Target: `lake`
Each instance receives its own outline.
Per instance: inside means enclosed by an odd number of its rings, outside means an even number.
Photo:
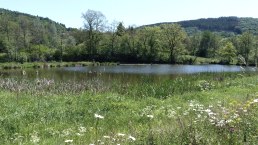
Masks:
[[[0,70],[0,75],[3,77],[19,77],[31,79],[40,78],[44,78],[64,81],[67,80],[72,80],[76,81],[94,79],[99,78],[97,79],[102,79],[106,81],[111,81],[114,79],[120,79],[126,81],[132,80],[136,80],[143,77],[162,78],[168,78],[174,77],[180,75],[190,75],[198,73],[208,73],[231,72],[252,71],[256,71],[256,69],[251,67],[247,67],[243,69],[243,68],[239,66],[227,65],[169,65],[161,64],[149,65],[129,65],[107,66],[98,66],[76,67],[50,68],[44,69],[25,69],[26,75],[22,75],[22,70]]]

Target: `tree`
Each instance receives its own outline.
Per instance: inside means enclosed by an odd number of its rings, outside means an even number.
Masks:
[[[124,35],[126,30],[125,31],[125,27],[124,27],[122,22],[120,22],[117,27],[116,35],[117,34],[119,36],[123,36]]]
[[[34,20],[33,23],[31,30],[32,34],[32,38],[30,43],[34,45],[37,45],[38,47],[37,51],[38,49],[37,57],[34,57],[34,60],[39,61],[41,57],[40,54],[41,56],[40,50],[41,50],[40,48],[44,42],[44,27],[40,21],[40,19],[38,18]]]
[[[194,35],[190,37],[189,37],[187,45],[188,53],[189,51],[190,55],[194,56],[194,58],[193,60],[192,58],[190,63],[194,63],[195,62],[197,58],[197,54],[199,51],[200,44],[201,40],[201,35],[198,33]]]
[[[27,47],[27,39],[28,33],[29,29],[28,31],[29,27],[29,23],[28,18],[27,18],[24,16],[19,16],[19,20],[18,20],[21,30],[23,38],[23,47]]]
[[[208,50],[210,49],[211,43],[211,39],[212,35],[211,37],[212,33],[209,31],[204,31],[202,35],[202,36],[199,49],[198,54],[198,56],[203,57],[207,57],[208,55]]]
[[[48,40],[50,41],[50,45],[53,47],[58,47],[59,45],[59,41],[61,38],[59,37],[62,37],[63,33],[64,33],[63,30],[62,30],[60,35],[62,35],[60,36],[58,36],[57,31],[57,30],[56,26],[54,22],[53,22],[49,24],[48,27],[48,31],[49,35],[48,36]]]
[[[10,23],[10,16],[4,13],[4,15],[3,13],[0,17],[0,31],[4,32],[6,35],[7,40],[10,41],[10,27],[9,29]]]
[[[219,45],[220,39],[217,35],[209,31],[204,31],[202,34],[202,39],[201,37],[200,45],[198,53],[198,56],[203,57],[208,57],[210,58],[215,57],[215,52],[219,49]]]
[[[182,46],[182,44],[186,37],[186,34],[182,27],[178,24],[165,24],[161,25],[163,37],[165,41],[165,45],[166,49],[168,49],[170,53],[170,63],[175,63],[176,61],[176,56],[178,52],[178,51]]]
[[[249,32],[245,32],[241,35],[240,40],[240,45],[241,47],[239,51],[241,56],[243,57],[245,62],[244,62],[247,67],[249,64],[250,53],[252,48],[253,48],[253,44],[254,40],[253,41],[254,36]]]
[[[129,26],[129,28],[127,30],[127,34],[128,34],[126,38],[126,41],[125,41],[129,51],[129,55],[134,56],[137,54],[136,43],[136,39],[137,35],[136,30],[134,27],[135,26]]]
[[[229,42],[226,42],[224,47],[220,48],[218,51],[219,56],[221,57],[222,63],[229,64],[231,63],[236,56],[237,52],[237,51],[234,46],[232,42],[228,41]]]
[[[86,13],[82,14],[82,18],[84,19],[84,27],[87,31],[88,34],[87,37],[86,45],[89,53],[91,55],[95,55],[97,52],[97,47],[101,39],[102,32],[105,30],[106,18],[101,12],[92,10],[88,10]]]
[[[158,57],[159,43],[160,32],[161,33],[160,27],[156,27],[158,26],[154,27],[145,27],[139,30],[138,32],[138,36],[140,40],[139,42],[143,48],[137,48],[142,50],[139,52],[143,53],[141,55],[145,61],[151,62],[156,61],[157,61]]]
[[[14,45],[13,46],[15,47],[14,52],[14,60],[17,61],[18,59],[18,57],[19,49],[22,48],[21,33],[22,30],[21,30],[20,26],[16,23],[12,23],[11,27],[12,27],[14,39],[14,43],[13,41]]]
[[[255,65],[257,68],[258,58],[258,43],[257,39],[258,37],[256,35],[256,40],[255,47],[254,52],[255,50],[254,54],[255,52],[254,57]]]
[[[119,25],[118,22],[114,21],[110,24],[109,29],[109,31],[108,29],[110,36],[109,34],[110,40],[110,42],[108,46],[109,46],[110,52],[109,50],[110,54],[108,55],[114,56],[115,51],[115,47],[117,39],[118,35],[119,36],[117,32],[118,31],[117,29]]]

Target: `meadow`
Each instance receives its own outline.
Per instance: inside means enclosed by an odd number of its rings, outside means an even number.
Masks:
[[[102,144],[141,145],[172,145],[185,144],[190,145],[205,144],[209,145],[218,144],[242,144],[251,145],[258,144],[258,73],[237,72],[239,73],[202,73],[190,75],[178,76],[174,78],[155,81],[147,76],[134,83],[128,83],[117,80],[107,83],[97,78],[89,80],[77,81],[60,81],[49,79],[30,79],[14,77],[10,78],[0,77],[0,144],[93,144],[98,145]]]

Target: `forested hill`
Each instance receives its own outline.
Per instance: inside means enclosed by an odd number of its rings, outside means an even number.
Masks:
[[[61,47],[61,42],[69,39],[69,34],[65,25],[59,23],[49,19],[50,18],[45,18],[41,17],[9,10],[4,9],[0,8],[0,62],[11,61],[31,61],[52,60],[59,55],[57,55],[57,51]]]
[[[13,23],[11,24],[18,23],[22,20],[20,19],[24,19],[24,21],[29,21],[27,22],[38,20],[47,27],[47,26],[52,24],[56,27],[58,31],[64,31],[66,29],[65,25],[54,21],[49,19],[50,18],[39,17],[41,16],[35,16],[28,14],[15,11],[8,10],[6,9],[0,8],[0,16],[3,16],[0,18],[7,20],[5,21],[9,21]]]
[[[107,23],[105,15],[98,11],[89,10],[82,14],[84,25],[83,29],[67,28],[64,25],[46,18],[3,9],[0,8],[0,62],[18,62],[22,63],[39,61],[43,62],[54,61],[90,61],[109,62],[111,61],[125,63],[187,63],[191,64],[196,62],[198,57],[204,59],[211,63],[223,63],[227,64],[240,63],[237,57],[244,58],[246,66],[248,63],[253,64],[258,61],[258,43],[256,38],[258,35],[258,19],[252,18],[225,17],[176,22],[180,24],[170,23],[167,25],[161,25],[162,23],[150,25],[159,27],[152,27],[142,26],[137,28],[130,26],[126,28],[122,22]]]
[[[231,33],[240,34],[246,31],[249,31],[253,33],[254,34],[258,34],[258,18],[247,18],[229,17],[222,17],[218,18],[212,18],[202,19],[183,21],[177,22],[175,23],[179,23],[182,27],[184,27],[188,33],[189,34],[195,33],[195,32],[208,30],[214,32],[224,32]],[[168,24],[173,22],[163,22],[165,23],[160,23],[148,25],[149,26],[158,26],[162,24]]]

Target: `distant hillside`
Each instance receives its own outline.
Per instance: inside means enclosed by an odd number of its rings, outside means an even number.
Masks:
[[[0,8],[0,62],[11,61],[39,61],[52,60],[57,54],[57,50],[61,48],[66,39],[68,39],[69,33],[64,25],[51,20],[49,18],[45,18],[37,16],[33,16],[29,14],[19,13],[21,12],[12,11]]]
[[[247,18],[229,17],[222,17],[218,18],[212,18],[202,19],[183,21],[177,22],[175,23],[179,23],[182,27],[184,27],[188,33],[189,34],[195,33],[200,31],[204,31],[208,30],[214,32],[222,32],[231,33],[240,34],[246,31],[250,31],[254,34],[258,34],[258,18]],[[168,24],[173,22],[163,22],[165,23],[160,23],[148,25],[149,26],[158,26],[162,24]]]
[[[29,20],[38,19],[42,22],[44,22],[47,26],[47,24],[51,24],[51,23],[55,24],[58,29],[64,29],[65,27],[65,25],[54,21],[48,18],[41,17],[39,16],[35,16],[28,14],[15,11],[8,10],[6,9],[0,8],[0,16],[4,16],[4,15],[9,17],[11,20],[12,21],[18,21],[18,18],[21,16],[23,16]]]

